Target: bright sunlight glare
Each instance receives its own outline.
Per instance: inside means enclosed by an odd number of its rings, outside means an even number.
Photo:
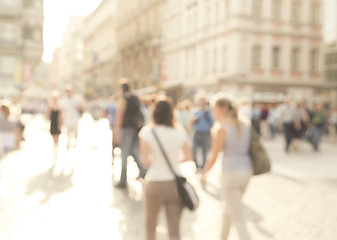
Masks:
[[[84,16],[88,15],[95,10],[102,0],[56,0],[44,0],[44,48],[43,61],[48,62],[52,61],[52,57],[55,47],[61,46],[63,33],[66,31],[67,25],[71,15],[77,15]]]

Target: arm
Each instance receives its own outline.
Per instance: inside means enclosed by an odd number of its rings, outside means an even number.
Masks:
[[[216,160],[219,153],[222,149],[223,145],[226,135],[225,129],[218,125],[219,126],[214,126],[214,129],[212,129],[212,147],[210,155],[206,163],[206,164],[202,177],[202,182],[205,182],[206,180],[206,174],[211,170],[214,165]]]
[[[140,159],[141,162],[144,167],[148,167],[150,164],[149,158],[150,152],[149,146],[144,140],[140,138],[140,143],[139,147]]]
[[[120,140],[120,132],[122,125],[125,109],[126,108],[125,104],[124,99],[120,99],[120,101],[118,105],[116,113],[115,126],[113,130],[113,141],[117,144],[119,144]]]

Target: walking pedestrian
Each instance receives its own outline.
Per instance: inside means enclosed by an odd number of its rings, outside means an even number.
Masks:
[[[17,136],[18,126],[16,122],[12,121],[9,119],[10,113],[10,107],[5,104],[1,104],[0,109],[0,157],[17,148],[18,148],[17,143]]]
[[[337,107],[334,107],[336,108],[332,109],[330,114],[329,121],[329,130],[331,139],[334,143],[337,139]]]
[[[309,141],[312,145],[314,150],[317,151],[318,151],[320,142],[326,122],[325,115],[323,111],[323,104],[321,103],[316,103],[315,102],[313,111],[310,117],[310,128],[311,134],[310,134],[308,139]]]
[[[139,170],[139,174],[137,178],[144,178],[146,170],[142,165],[139,160],[139,140],[138,135],[139,131],[143,124],[144,119],[140,107],[140,102],[137,96],[131,93],[129,82],[128,78],[122,78],[120,81],[122,96],[119,101],[117,108],[116,117],[115,127],[113,131],[113,139],[114,143],[119,145],[121,150],[122,163],[121,174],[120,180],[116,187],[125,188],[127,183],[127,160],[128,156],[132,156],[137,164]]]
[[[291,101],[291,99],[289,96],[286,96],[283,103],[280,107],[279,112],[280,110],[280,121],[282,125],[285,137],[285,142],[286,142],[285,147],[285,151],[289,153],[289,148],[292,142],[296,135],[296,130],[298,130],[301,128],[300,117],[299,113],[294,106]]]
[[[67,136],[67,148],[69,149],[71,145],[71,142],[74,138],[74,140],[77,145],[78,128],[78,124],[82,114],[84,110],[84,105],[82,97],[78,95],[73,94],[73,89],[72,85],[68,84],[65,87],[65,91],[66,95],[61,100],[60,105],[63,117],[63,127],[65,128]]]
[[[54,152],[55,151],[56,152],[58,147],[59,141],[59,137],[61,133],[62,119],[62,112],[60,108],[59,99],[59,94],[56,90],[52,93],[52,97],[48,105],[47,114],[47,116],[50,121],[50,133],[53,139]]]
[[[107,119],[109,123],[109,127],[112,132],[115,126],[116,117],[117,107],[117,94],[116,94],[112,96],[111,96],[105,110],[105,114],[104,114]],[[112,134],[112,146],[111,144],[112,150],[112,164],[114,163],[115,153],[115,148],[119,147],[118,146],[118,145],[114,143],[113,138],[113,132]]]
[[[210,130],[214,122],[213,116],[212,116],[207,105],[206,99],[204,95],[199,95],[196,97],[198,106],[192,111],[191,124],[193,131],[193,147],[192,145],[193,153],[193,157],[197,170],[200,171],[203,169],[206,161],[207,155],[210,149]],[[200,164],[198,157],[198,149],[201,148],[202,152],[202,161]]]
[[[183,208],[182,202],[178,196],[175,181],[175,177],[171,171],[154,136],[152,131],[155,131],[168,157],[175,172],[180,176],[179,162],[192,160],[192,153],[189,144],[189,139],[186,131],[183,126],[175,124],[173,115],[172,106],[166,97],[158,101],[154,109],[153,116],[153,124],[145,126],[139,133],[140,139],[140,153],[142,164],[148,168],[145,184],[145,208],[146,240],[156,240],[156,229],[159,212],[161,207],[165,207],[169,239],[172,240],[180,240],[180,224]],[[183,151],[183,156],[179,153]]]
[[[248,152],[250,143],[251,123],[246,119],[242,119],[238,117],[237,109],[233,101],[224,96],[215,96],[212,100],[212,107],[216,121],[212,129],[212,147],[210,155],[208,159],[201,179],[204,184],[206,181],[206,174],[211,170],[214,165],[219,153],[223,151],[222,164],[222,192],[225,203],[223,214],[222,231],[221,240],[227,240],[231,225],[237,230],[238,235],[241,240],[249,240],[250,238],[246,226],[245,216],[243,210],[242,198],[248,185],[250,179],[252,175],[252,171],[251,160]]]

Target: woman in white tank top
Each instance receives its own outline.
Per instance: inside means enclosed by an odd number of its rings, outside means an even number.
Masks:
[[[192,160],[192,152],[189,143],[189,139],[186,130],[181,126],[176,126],[174,123],[172,107],[165,97],[157,102],[153,112],[153,124],[143,127],[139,133],[140,141],[140,159],[143,165],[148,168],[145,180],[145,186],[144,191],[145,199],[144,203],[145,209],[146,240],[156,240],[156,229],[159,212],[161,207],[165,207],[168,230],[169,240],[180,240],[180,224],[183,208],[181,201],[177,193],[175,177],[171,171],[155,138],[152,129],[155,131],[164,149],[175,172],[180,176],[180,171],[179,166],[180,162],[185,161]]]
[[[248,240],[250,239],[245,222],[245,217],[243,211],[242,198],[252,175],[252,171],[251,160],[248,153],[250,138],[250,124],[248,120],[238,119],[237,108],[232,100],[222,95],[216,95],[211,102],[213,111],[216,121],[211,131],[212,137],[212,148],[202,176],[202,182],[206,183],[206,174],[213,166],[218,156],[219,152],[223,152],[222,165],[222,192],[225,203],[223,214],[222,233],[222,240],[227,240],[231,224],[235,227],[241,240]]]

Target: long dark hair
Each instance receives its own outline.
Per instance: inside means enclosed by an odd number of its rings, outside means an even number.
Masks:
[[[167,98],[163,98],[158,100],[155,106],[155,108],[153,112],[153,120],[155,124],[162,125],[170,127],[174,127],[174,121],[173,110],[171,102]]]

